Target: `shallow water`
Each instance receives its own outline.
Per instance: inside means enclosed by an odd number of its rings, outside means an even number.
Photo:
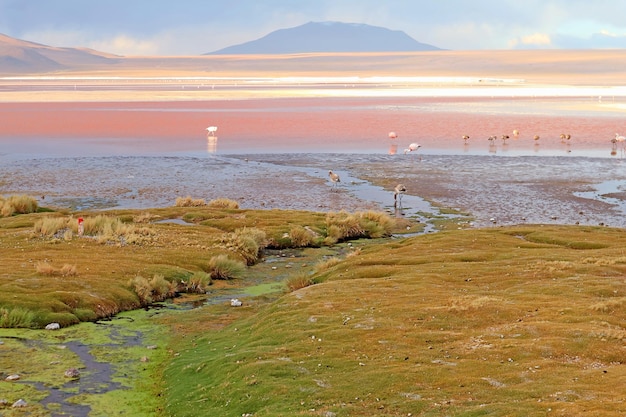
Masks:
[[[117,208],[145,209],[173,205],[178,196],[211,199],[225,197],[238,201],[242,208],[270,208],[314,210],[318,211],[375,209],[394,210],[391,189],[401,181],[410,188],[403,200],[403,214],[423,220],[424,212],[437,214],[439,205],[471,213],[477,226],[524,223],[566,223],[624,225],[622,194],[613,192],[626,178],[624,166],[625,148],[609,140],[622,129],[623,113],[615,98],[582,97],[550,98],[463,97],[320,98],[150,103],[43,103],[0,105],[0,194],[25,193],[39,197],[40,204],[77,210]],[[338,191],[332,191],[326,175],[329,169],[339,172],[343,179]],[[207,124],[219,126],[217,137],[205,135]],[[403,153],[410,142],[422,144],[418,151]],[[610,191],[603,192],[605,181],[615,181]],[[563,131],[573,136],[566,142],[558,137]],[[393,129],[399,136],[391,141],[387,134]],[[503,133],[511,136],[506,142],[499,138]],[[469,134],[467,144],[460,138]],[[521,132],[512,137],[513,128]]]

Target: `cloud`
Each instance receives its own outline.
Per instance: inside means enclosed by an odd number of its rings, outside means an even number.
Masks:
[[[562,49],[626,49],[626,35],[621,35],[606,31],[599,31],[601,32],[594,33],[586,38],[560,34],[553,37],[555,47]]]
[[[137,55],[155,55],[159,53],[161,46],[159,42],[146,39],[140,39],[127,35],[118,35],[111,38],[92,41],[86,46],[95,50],[107,52],[114,51],[115,54],[128,56]]]
[[[553,47],[551,36],[545,33],[535,33],[533,34],[527,35],[516,38],[510,40],[508,44],[509,48],[514,49],[535,49],[542,48],[547,49]]]

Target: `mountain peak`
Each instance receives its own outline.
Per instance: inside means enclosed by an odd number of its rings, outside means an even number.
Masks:
[[[296,27],[276,30],[259,39],[241,44],[228,47],[208,54],[281,54],[327,52],[392,52],[425,51],[439,50],[440,48],[419,42],[409,36],[405,32],[359,23],[349,23],[330,21],[322,22],[309,22]]]

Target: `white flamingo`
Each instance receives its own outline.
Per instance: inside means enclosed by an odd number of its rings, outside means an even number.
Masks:
[[[621,135],[618,134],[620,133],[616,133],[615,136],[615,141],[622,144],[626,141],[626,137]]]
[[[208,135],[213,136],[214,136],[219,127],[216,126],[210,126],[206,128]]]
[[[512,133],[513,133],[514,137],[518,137],[519,135],[519,131],[518,129],[514,129]]]
[[[333,188],[336,189],[338,183],[341,182],[340,179],[339,175],[335,173],[331,170],[329,170],[329,178],[330,180],[333,184]]]
[[[407,190],[405,186],[402,184],[398,184],[394,189],[394,207],[397,207],[398,203],[399,204],[401,208],[402,205],[402,198],[404,194],[405,194]]]
[[[416,151],[422,146],[416,143],[412,143],[404,150],[404,154],[406,154],[410,152]]]

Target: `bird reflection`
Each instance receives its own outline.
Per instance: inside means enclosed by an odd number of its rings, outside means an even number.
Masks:
[[[218,138],[219,137],[208,134],[207,137],[207,151],[209,154],[213,154],[217,152],[217,146]]]

